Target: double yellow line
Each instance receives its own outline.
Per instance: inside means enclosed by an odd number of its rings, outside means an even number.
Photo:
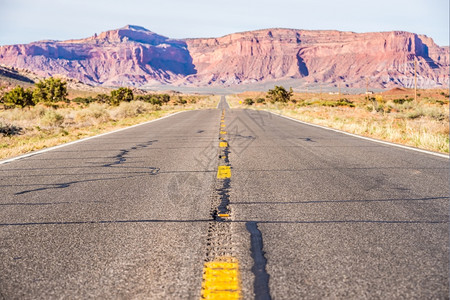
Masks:
[[[241,291],[239,269],[239,264],[237,258],[230,256],[226,256],[222,257],[217,257],[212,261],[204,263],[201,299],[213,299],[234,300],[241,299]],[[219,147],[222,148],[228,148],[228,143],[226,140],[225,110],[222,111],[220,130]],[[231,170],[229,165],[219,165],[217,172],[217,179],[224,179],[231,178]],[[231,217],[228,213],[226,214],[219,214],[218,217]]]
[[[201,299],[230,299],[234,300],[241,299],[241,291],[239,275],[239,268],[237,260],[232,257],[221,257],[211,262],[206,262],[204,266],[202,289]]]
[[[225,110],[222,111],[220,130],[220,135],[219,139],[221,140],[219,143],[219,147],[222,148],[227,148],[228,144],[225,140],[225,136],[227,133],[225,130],[226,127],[225,122]],[[231,170],[230,166],[223,165],[219,165],[218,167],[217,174],[217,178],[219,179],[223,179],[230,178],[231,176]]]

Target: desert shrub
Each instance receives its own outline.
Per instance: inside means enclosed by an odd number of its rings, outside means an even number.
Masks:
[[[94,99],[96,102],[101,103],[110,103],[111,99],[111,97],[109,95],[105,94],[98,94]]]
[[[60,114],[54,110],[47,110],[41,118],[40,121],[41,126],[48,127],[56,127],[61,126],[64,121],[64,116]]]
[[[23,89],[23,87],[19,86],[17,86],[12,90],[4,94],[2,98],[1,97],[1,102],[4,103],[5,107],[9,108],[18,107],[23,108],[29,106],[33,106],[36,104],[33,100],[33,92],[29,89]]]
[[[448,119],[448,114],[445,113],[441,108],[437,107],[427,107],[423,109],[423,113],[425,116],[438,121],[442,121],[446,119]]]
[[[275,86],[274,89],[270,89],[267,94],[267,97],[272,103],[279,102],[285,103],[288,102],[293,94],[293,91],[291,87],[289,91],[288,91],[282,86]]]
[[[68,93],[67,92],[67,82],[61,80],[56,78],[51,77],[44,80],[42,80],[35,84],[35,88],[33,92],[33,101],[36,103],[41,102],[49,106],[57,102],[63,101],[66,102]]]
[[[76,111],[75,117],[75,121],[78,122],[85,122],[93,124],[96,124],[106,122],[110,120],[110,115],[107,109],[107,105],[105,104],[95,103],[91,103],[88,107],[84,109],[77,112]]]
[[[83,104],[88,104],[96,101],[96,99],[95,99],[90,96],[88,97],[77,97],[71,100],[73,102]]]
[[[424,116],[423,112],[419,110],[415,110],[415,111],[408,112],[407,114],[407,118],[411,119],[415,119],[420,118]]]
[[[152,105],[157,105],[161,106],[163,102],[162,101],[162,100],[156,97],[152,97],[149,99],[149,103],[154,104]]]
[[[114,106],[116,106],[120,104],[122,102],[129,102],[133,100],[134,98],[134,96],[132,90],[128,88],[121,87],[121,88],[111,91],[110,104]]]
[[[24,122],[30,121],[28,122],[35,123],[39,121],[39,120],[45,113],[48,109],[42,105],[37,105],[34,107],[29,108],[31,109],[26,109],[24,110],[20,108],[16,108],[2,111],[0,111],[0,117],[5,120],[9,122],[17,122],[15,121],[22,122],[26,121]]]
[[[178,97],[175,103],[179,105],[183,105],[187,103],[187,99],[186,101],[182,96],[178,96]]]
[[[146,103],[142,101],[133,101],[131,102],[125,102],[121,103],[113,113],[114,118],[124,118],[137,116],[144,113],[154,110],[154,106],[148,103]]]
[[[162,104],[167,103],[170,101],[170,96],[167,94],[153,94],[149,95],[140,95],[136,96],[136,100],[142,101],[153,104],[153,105],[157,105],[161,106]]]
[[[322,106],[335,107],[342,106],[355,107],[355,106],[352,101],[349,100],[345,98],[344,98],[337,101],[325,101],[321,103]]]
[[[254,104],[254,100],[251,98],[247,98],[244,100],[244,104],[249,105],[250,105]]]
[[[301,107],[310,106],[314,105],[314,103],[309,101],[301,100],[303,101],[299,101],[299,104],[298,102],[297,107]]]
[[[400,98],[396,99],[391,100],[396,104],[402,104],[407,103],[413,101],[413,98]]]
[[[265,99],[263,98],[257,98],[256,101],[256,103],[265,103]]]
[[[168,103],[170,100],[170,96],[167,94],[161,94],[163,95],[159,95],[159,99],[164,103]]]

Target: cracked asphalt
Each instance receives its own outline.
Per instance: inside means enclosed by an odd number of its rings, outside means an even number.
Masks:
[[[0,299],[200,299],[208,224],[211,220],[211,201],[217,169],[221,109],[226,108],[225,121],[228,139],[231,170],[229,201],[232,246],[239,263],[243,299],[449,299],[449,159],[381,144],[302,124],[269,113],[229,108],[222,101],[220,109],[184,112],[161,120],[0,165]]]

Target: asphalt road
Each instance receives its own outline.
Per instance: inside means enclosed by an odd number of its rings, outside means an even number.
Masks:
[[[230,109],[222,102],[218,109],[185,112],[154,122],[0,165],[0,299],[199,299],[202,294],[204,262],[214,260],[214,255],[222,252],[239,262],[240,294],[245,299],[447,299],[449,294],[449,159],[377,143],[306,125],[264,112]],[[230,167],[231,178],[217,179],[217,169],[221,164]],[[227,217],[217,217],[226,204]],[[219,148],[219,140],[227,143],[226,148]]]

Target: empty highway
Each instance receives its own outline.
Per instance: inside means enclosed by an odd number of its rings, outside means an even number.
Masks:
[[[6,163],[0,165],[0,299],[213,299],[218,296],[236,299],[449,299],[449,164],[446,158],[383,144],[304,124],[265,112],[229,108],[223,97],[217,109],[184,112],[159,120]]]

